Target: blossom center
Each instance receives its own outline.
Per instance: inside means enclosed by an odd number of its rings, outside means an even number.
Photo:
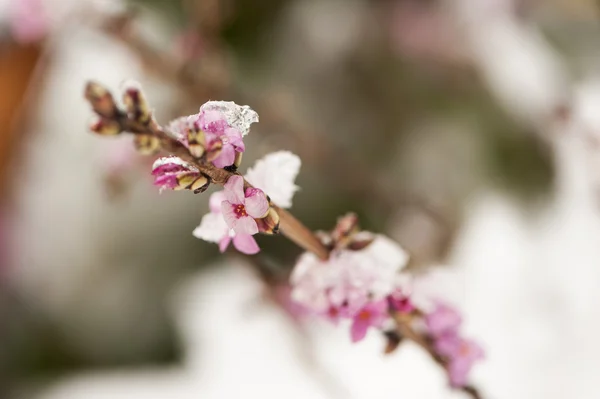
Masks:
[[[367,310],[363,310],[359,312],[358,317],[361,320],[365,321],[370,319],[371,315],[371,313]]]
[[[234,207],[234,212],[236,216],[238,219],[244,217],[248,216],[244,205],[243,204],[239,204],[235,206]]]

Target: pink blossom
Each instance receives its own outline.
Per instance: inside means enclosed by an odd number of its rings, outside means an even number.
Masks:
[[[378,301],[384,299],[394,291],[394,279],[399,270],[406,265],[406,256],[403,250],[391,240],[378,234],[371,244],[365,248],[357,251],[343,250],[333,252],[329,260],[323,261],[310,253],[306,253],[301,256],[295,267],[291,277],[291,283],[293,287],[292,298],[317,313],[323,314],[332,319],[340,317],[352,317],[371,301]]]
[[[231,165],[235,163],[236,152],[245,152],[245,147],[240,132],[234,128],[227,128],[221,133],[215,133],[205,132],[206,142],[206,149],[208,153],[215,150],[216,148],[220,147],[218,154],[211,162],[218,168],[223,168]]]
[[[238,251],[249,255],[258,253],[260,249],[254,238],[250,235],[244,234],[237,234],[227,226],[221,212],[221,204],[225,199],[225,195],[222,190],[211,195],[209,202],[210,212],[203,216],[201,223],[193,232],[194,236],[209,242],[217,243],[221,252],[225,251],[231,242]]]
[[[297,189],[294,182],[300,166],[300,159],[292,153],[283,151],[269,154],[257,162],[254,167],[249,169],[246,175],[251,184],[262,189],[267,188],[273,202],[278,206],[287,207],[291,205],[291,200]],[[243,235],[237,234],[228,226],[223,217],[221,210],[221,203],[226,199],[223,191],[212,194],[210,201],[210,212],[203,216],[201,223],[194,231],[195,236],[206,241],[218,243],[223,252],[232,240],[234,245],[240,252],[248,254],[258,253],[260,249],[252,236],[247,234]],[[187,118],[175,121],[185,128],[188,122]],[[174,129],[173,132],[177,134],[180,129]]]
[[[229,166],[235,162],[236,152],[245,152],[245,146],[242,138],[249,132],[251,123],[258,122],[258,115],[247,106],[240,106],[232,102],[216,101],[209,101],[202,106],[195,122],[197,128],[203,131],[206,139],[206,152],[216,154],[215,158],[211,160],[215,166],[221,168]]]
[[[365,337],[369,327],[381,328],[383,324],[388,317],[388,306],[386,300],[379,300],[381,301],[372,302],[367,304],[354,315],[351,330],[351,336],[352,342],[357,342],[361,340]]]
[[[414,311],[415,307],[412,302],[409,296],[400,291],[394,291],[388,298],[388,302],[391,307],[398,312],[403,313],[410,313]]]
[[[11,26],[12,34],[15,40],[20,43],[29,43],[38,41],[44,38],[48,31],[50,23],[42,0],[12,0],[12,5]]]
[[[457,335],[447,334],[438,338],[435,342],[435,348],[436,352],[447,359],[447,368],[450,382],[453,387],[458,387],[466,385],[469,372],[475,362],[484,358],[484,353],[482,348],[474,341],[465,339]]]
[[[259,232],[258,226],[254,218],[263,218],[269,209],[269,205],[266,196],[262,190],[255,188],[248,188],[244,191],[244,178],[234,174],[227,182],[224,187],[225,200],[221,205],[221,210],[226,223],[232,229],[238,234],[244,234],[253,235]]]
[[[462,318],[456,309],[444,303],[437,303],[437,304],[433,311],[429,313],[425,316],[425,321],[428,332],[433,336],[438,337],[444,335],[457,335],[458,330],[462,322]]]

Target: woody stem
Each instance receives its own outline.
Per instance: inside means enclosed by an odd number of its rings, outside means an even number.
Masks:
[[[140,124],[128,118],[123,118],[120,122],[122,126],[123,130],[133,132],[140,134],[152,134],[160,139],[161,147],[164,151],[176,156],[194,165],[215,184],[224,185],[230,177],[237,174],[237,173],[218,168],[211,164],[203,161],[194,157],[185,146],[175,139],[170,136],[154,121],[146,126]],[[329,256],[329,251],[313,233],[301,222],[288,211],[274,205],[273,207],[280,217],[280,230],[283,235],[302,248],[313,253],[321,259],[326,260]],[[250,183],[244,181],[244,188],[253,187]]]

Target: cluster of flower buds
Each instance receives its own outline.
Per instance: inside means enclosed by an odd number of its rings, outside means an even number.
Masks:
[[[128,82],[124,85],[122,99],[125,109],[121,109],[116,103],[111,93],[103,86],[95,82],[91,82],[86,85],[85,95],[97,116],[96,120],[92,122],[90,129],[97,134],[108,136],[117,135],[127,130],[135,133],[134,144],[137,150],[144,155],[151,155],[157,153],[160,148],[160,139],[149,132],[148,126],[153,122],[152,112],[139,85],[134,82]]]

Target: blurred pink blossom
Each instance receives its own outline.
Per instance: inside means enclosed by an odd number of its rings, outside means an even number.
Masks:
[[[25,44],[38,41],[44,38],[48,31],[50,25],[46,10],[42,0],[11,0],[11,16],[10,20],[12,37],[18,42]]]
[[[293,287],[292,298],[318,314],[322,314],[334,319],[338,317],[353,317],[365,306],[370,302],[384,299],[393,292],[395,276],[406,264],[407,256],[400,246],[390,239],[381,235],[376,235],[372,243],[365,248],[357,251],[347,250],[334,251],[329,260],[323,261],[310,253],[306,253],[301,256],[295,267],[291,277],[291,283]]]
[[[387,301],[383,300],[372,302],[367,304],[354,315],[351,327],[351,336],[352,342],[357,342],[361,340],[365,337],[369,327],[381,328],[385,320],[389,318],[388,307]]]
[[[442,303],[438,303],[433,311],[427,314],[425,318],[425,322],[429,333],[433,336],[452,335],[456,335],[462,322],[462,318],[458,311],[449,305]]]

